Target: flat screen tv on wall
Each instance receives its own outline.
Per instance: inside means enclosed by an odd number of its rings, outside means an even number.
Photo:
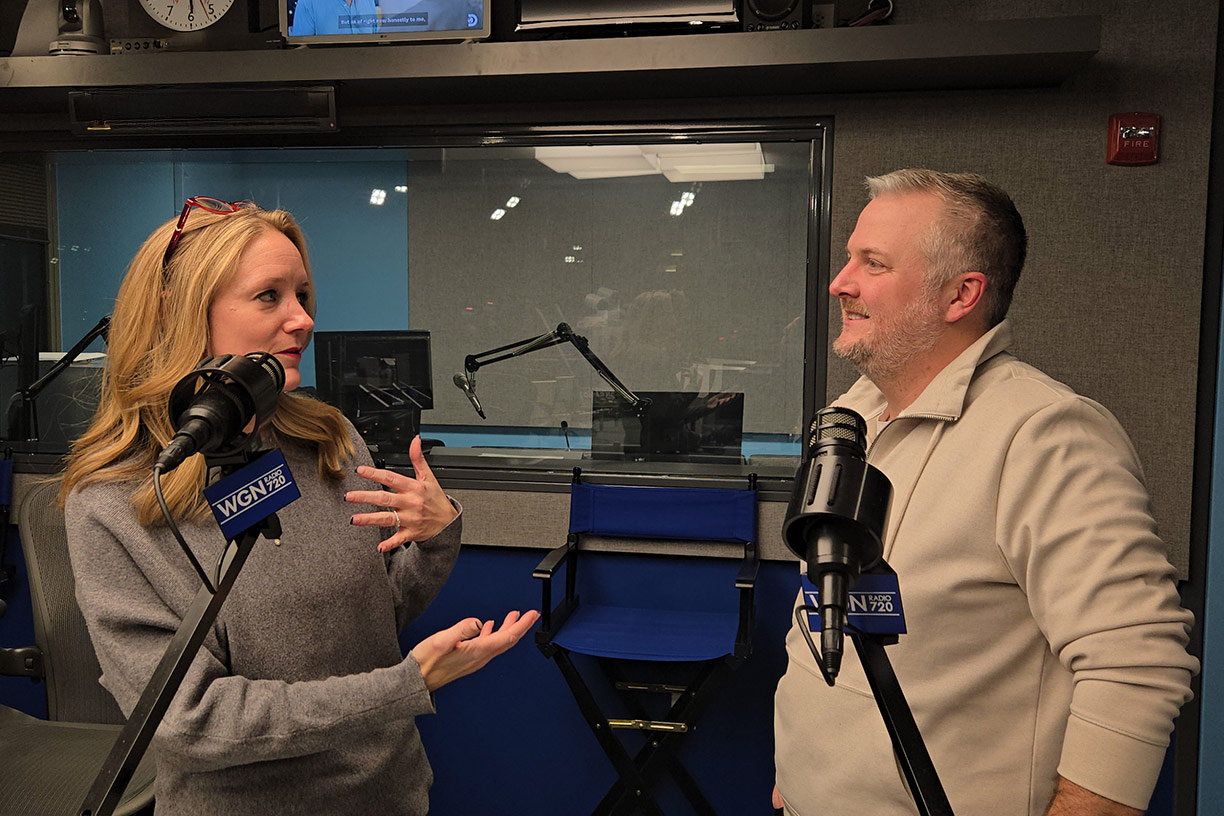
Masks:
[[[289,44],[349,44],[443,40],[471,40],[488,38],[490,31],[490,0],[279,0],[280,31]]]

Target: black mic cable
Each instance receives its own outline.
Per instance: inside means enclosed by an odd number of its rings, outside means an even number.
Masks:
[[[215,594],[216,590],[215,586],[209,579],[207,575],[182,535],[170,512],[164,497],[161,482],[161,476],[164,469],[159,465],[154,465],[152,478],[155,496],[168,527],[176,541],[189,560],[204,585],[211,593]]]
[[[849,591],[863,571],[872,569],[882,558],[884,526],[891,494],[891,484],[885,474],[866,462],[866,424],[860,415],[849,409],[834,407],[820,410],[809,427],[804,460],[797,474],[782,534],[789,549],[807,563],[808,578],[820,589],[819,610],[821,621],[821,663],[830,686],[839,671],[842,657]]]

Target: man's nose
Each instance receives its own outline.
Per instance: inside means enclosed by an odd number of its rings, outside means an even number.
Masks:
[[[829,291],[832,296],[839,297],[845,295],[853,297],[857,294],[855,288],[853,272],[851,268],[851,264],[848,261],[842,268],[831,282],[829,286]]]

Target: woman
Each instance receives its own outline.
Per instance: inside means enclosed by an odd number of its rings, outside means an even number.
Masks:
[[[282,392],[261,446],[283,451],[302,497],[279,512],[282,537],[257,543],[156,733],[158,814],[426,813],[432,775],[412,718],[433,711],[431,691],[484,665],[528,631],[539,615],[510,613],[500,629],[472,618],[427,638],[402,657],[396,634],[425,608],[442,586],[459,553],[460,508],[445,496],[421,454],[419,438],[412,443],[413,478],[374,468],[358,434],[337,410],[314,400]],[[312,333],[315,304],[303,234],[288,213],[200,198],[189,199],[179,219],[158,227],[135,255],[116,300],[102,398],[93,424],[74,446],[62,488],[78,599],[102,667],[102,682],[129,715],[199,588],[199,577],[165,524],[151,486],[151,464],[174,434],[166,403],[173,385],[208,355],[273,352],[285,368],[287,393],[300,385],[299,361]],[[200,564],[215,564],[225,542],[200,493],[207,474],[198,455],[163,477],[162,488],[170,511]],[[352,513],[368,504],[387,509]]]

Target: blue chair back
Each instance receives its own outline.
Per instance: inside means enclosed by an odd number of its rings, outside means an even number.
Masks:
[[[757,504],[755,491],[730,489],[626,486],[574,483],[571,487],[570,532],[619,537],[733,542],[748,543],[756,540]]]

